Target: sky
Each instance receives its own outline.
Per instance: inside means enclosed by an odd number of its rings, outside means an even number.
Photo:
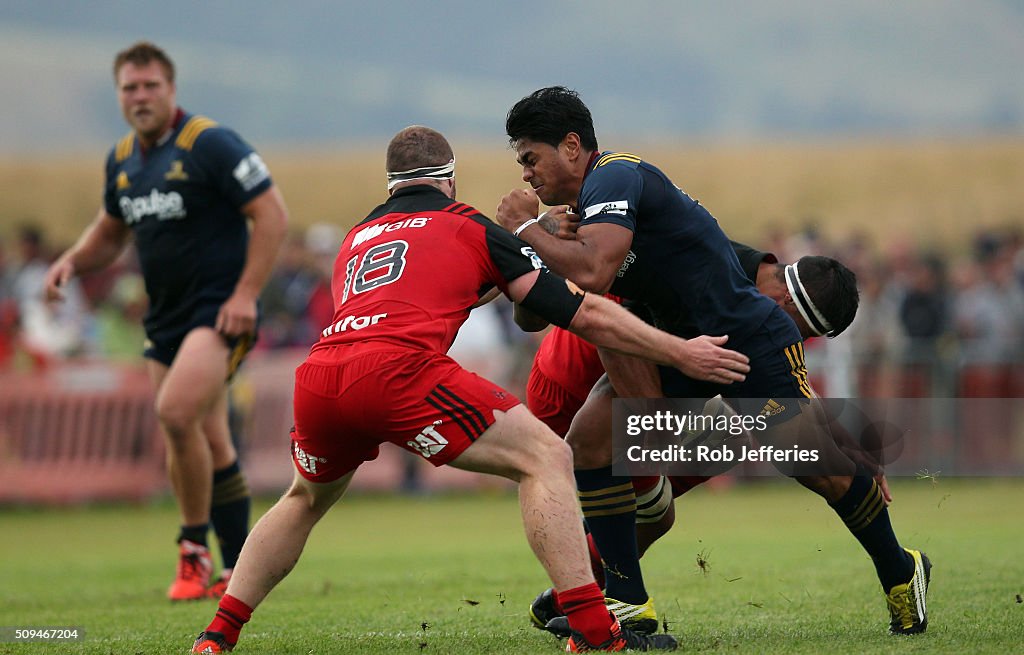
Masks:
[[[380,143],[406,124],[421,123],[472,138],[483,147],[502,146],[504,114],[517,99],[542,86],[561,84],[577,89],[594,114],[598,132],[654,141],[666,138],[707,141],[803,139],[873,135],[900,137],[1019,135],[1024,131],[1024,4],[1021,0],[860,0],[854,3],[826,0],[558,1],[479,2],[443,0],[433,2],[219,1],[151,2],[6,0],[0,8],[0,152],[42,154],[86,151],[108,144],[126,131],[115,101],[110,65],[115,52],[138,39],[151,39],[167,49],[179,69],[179,100],[184,107],[226,123],[260,144],[306,147]]]

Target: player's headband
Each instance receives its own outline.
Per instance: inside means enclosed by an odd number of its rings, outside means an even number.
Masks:
[[[811,300],[809,295],[801,282],[798,271],[798,263],[785,266],[785,276],[788,290],[799,312],[816,336],[827,335],[832,332],[832,326]]]
[[[388,188],[389,191],[399,183],[415,179],[425,178],[442,180],[454,178],[455,160],[451,159],[446,165],[422,167],[405,171],[391,172],[387,172]]]

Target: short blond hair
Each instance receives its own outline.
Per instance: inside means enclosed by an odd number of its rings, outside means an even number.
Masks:
[[[113,66],[113,71],[115,82],[121,68],[128,63],[138,66],[145,66],[155,61],[163,68],[169,82],[175,82],[175,67],[173,62],[163,49],[148,41],[140,41],[117,53]]]

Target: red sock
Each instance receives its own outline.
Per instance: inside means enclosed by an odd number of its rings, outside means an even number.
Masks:
[[[587,532],[587,542],[589,550],[590,560],[590,564],[597,583],[600,588],[605,588],[605,583],[604,564],[597,547],[592,534]]]
[[[223,634],[226,640],[233,645],[238,641],[240,631],[245,623],[250,620],[253,609],[233,596],[226,594],[221,598],[215,617],[206,630]]]
[[[603,643],[611,637],[611,629],[613,622],[613,617],[606,607],[604,597],[600,589],[596,583],[589,584],[563,591],[558,593],[558,601],[565,612],[571,628],[582,634],[589,643],[595,645]]]

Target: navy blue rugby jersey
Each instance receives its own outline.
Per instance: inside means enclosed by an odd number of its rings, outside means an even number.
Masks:
[[[133,132],[120,140],[107,157],[104,205],[107,212],[127,224],[133,231],[150,304],[144,323],[149,335],[169,326],[189,322],[196,308],[209,303],[220,304],[230,296],[244,267],[249,236],[247,221],[240,208],[273,185],[268,170],[257,153],[233,131],[203,117],[179,111],[172,131],[151,148],[143,150]]]
[[[712,214],[677,187],[656,167],[629,153],[605,152],[595,156],[588,169],[577,203],[582,226],[597,223],[612,223],[626,227],[634,233],[631,247],[610,289],[613,294],[647,304],[658,324],[672,328],[691,321],[702,335],[730,335],[730,347],[736,346],[761,325],[776,304],[772,300],[760,294],[743,269],[732,245]]]

